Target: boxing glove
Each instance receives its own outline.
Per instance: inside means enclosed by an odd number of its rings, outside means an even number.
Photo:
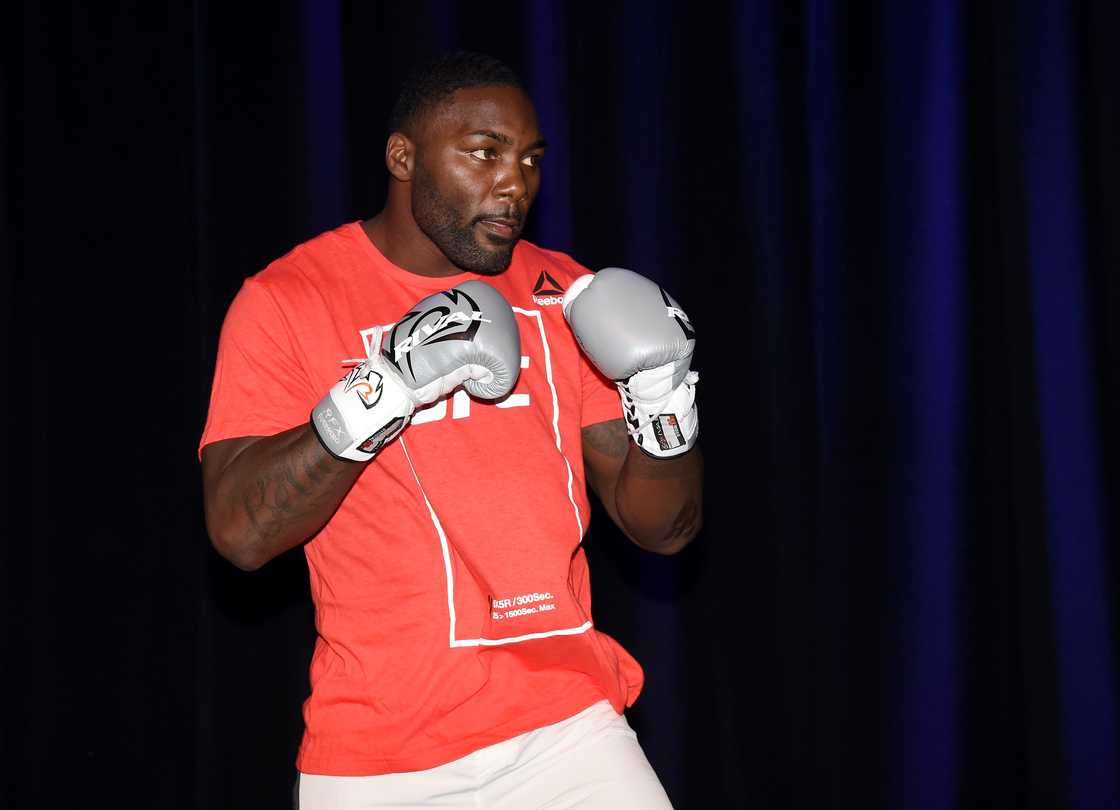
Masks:
[[[349,371],[312,410],[311,423],[323,446],[335,457],[356,461],[367,461],[404,429],[417,406],[437,401],[462,384],[468,393],[484,399],[497,399],[512,391],[520,370],[520,338],[510,303],[496,290],[484,282],[472,280],[422,299],[389,330],[375,328],[367,360]]]
[[[688,452],[698,438],[698,417],[695,401],[695,385],[700,377],[689,368],[695,345],[695,332],[685,312],[658,284],[640,275],[622,268],[608,268],[576,279],[564,295],[563,312],[581,347],[600,371],[618,385],[629,434],[641,449],[654,457],[669,458]]]

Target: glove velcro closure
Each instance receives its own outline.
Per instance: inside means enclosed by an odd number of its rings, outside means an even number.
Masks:
[[[361,462],[371,460],[381,448],[399,434],[407,424],[416,406],[413,396],[391,368],[377,356],[354,368],[331,389],[312,411],[310,422],[323,447],[336,458]]]
[[[647,454],[659,458],[669,458],[681,455],[691,449],[698,439],[699,422],[695,398],[695,386],[699,378],[698,373],[690,371],[681,384],[667,392],[665,383],[672,378],[672,363],[636,374],[624,383],[617,383],[622,401],[627,429],[636,444]]]

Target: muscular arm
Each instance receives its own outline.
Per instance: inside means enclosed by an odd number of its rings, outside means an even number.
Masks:
[[[272,436],[235,438],[211,443],[202,450],[202,463],[206,524],[215,549],[242,570],[255,570],[274,557],[308,539],[326,523],[366,465],[337,460],[324,449],[308,424]]]
[[[600,499],[611,518],[634,543],[647,550],[663,554],[676,554],[691,541],[701,527],[703,463],[698,446],[674,459],[655,459],[642,452],[628,435],[623,421],[619,419],[588,426],[582,432],[584,460],[588,483]]]

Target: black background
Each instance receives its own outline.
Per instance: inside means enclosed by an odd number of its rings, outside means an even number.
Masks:
[[[218,558],[204,536],[197,452],[221,317],[244,277],[327,225],[310,205],[303,6],[171,3],[17,5],[5,19],[2,98],[3,378],[8,381],[3,558],[7,600],[4,804],[65,807],[112,795],[119,807],[278,807],[289,799],[313,630],[305,563],[297,551],[247,575]],[[638,6],[576,2],[563,6],[573,240],[558,245],[588,266],[627,265],[644,230],[659,229],[664,258],[658,273],[700,327],[701,408],[707,475],[705,531],[674,561],[644,559],[597,516],[589,540],[597,621],[645,664],[650,686],[630,715],[677,807],[920,806],[899,799],[891,750],[904,710],[893,702],[894,618],[905,603],[886,561],[894,544],[886,499],[899,457],[889,391],[898,371],[887,353],[895,270],[882,255],[886,187],[883,12],[868,5],[838,10],[842,198],[845,230],[841,291],[848,360],[843,388],[832,394],[842,480],[823,481],[810,245],[806,20],[817,4],[770,5],[774,119],[784,151],[780,228],[783,317],[777,319],[757,246],[770,219],[745,192],[741,174],[753,143],[730,85],[739,54],[729,3],[697,9],[650,4],[661,78],[658,220],[626,219],[635,129],[619,100],[619,81]],[[959,17],[964,100],[962,217],[966,232],[965,365],[958,633],[954,803],[964,807],[1058,807],[1071,803],[1058,676],[1031,292],[1020,129],[1019,21],[1031,8],[969,3]],[[1102,1],[1069,10],[1084,266],[1087,351],[1096,413],[1108,621],[1116,625],[1117,380],[1117,268],[1120,257],[1116,10]],[[347,180],[341,220],[371,216],[384,196],[383,121],[408,65],[451,44],[490,51],[524,71],[529,64],[528,5],[344,4],[340,14]],[[1108,634],[1102,656],[1116,664],[1116,635]],[[652,643],[667,618],[672,646]]]

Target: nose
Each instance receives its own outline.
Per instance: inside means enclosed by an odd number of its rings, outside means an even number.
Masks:
[[[500,166],[494,180],[493,192],[495,197],[507,201],[519,203],[528,197],[530,184],[525,174],[525,166],[517,159],[500,161]]]

